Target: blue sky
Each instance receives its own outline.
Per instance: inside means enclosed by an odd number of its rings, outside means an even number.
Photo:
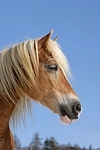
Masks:
[[[56,1],[38,0],[11,0],[7,1],[5,0],[1,0],[0,3],[0,50],[6,46],[15,44],[28,38],[33,38],[40,37],[48,32],[52,29],[54,29],[53,38],[57,35],[59,36],[58,42],[61,46],[64,53],[68,59],[70,63],[71,68],[74,79],[71,83],[73,87],[78,95],[82,104],[83,110],[80,119],[76,122],[70,125],[65,125],[61,124],[59,120],[59,116],[54,114],[46,108],[38,104],[34,104],[34,109],[33,122],[29,116],[27,118],[27,126],[26,128],[22,125],[13,132],[16,133],[21,142],[22,146],[28,145],[32,138],[33,134],[37,131],[39,132],[41,138],[45,141],[45,137],[49,137],[54,136],[59,143],[60,144],[65,144],[69,143],[73,144],[78,143],[81,147],[84,146],[88,147],[91,144],[95,148],[100,147],[100,0],[65,0],[61,1],[55,0]]]

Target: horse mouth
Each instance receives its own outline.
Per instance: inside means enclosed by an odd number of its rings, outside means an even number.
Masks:
[[[64,124],[71,124],[71,120],[69,119],[67,115],[65,116],[60,115],[60,121]]]
[[[75,121],[76,119],[71,119],[66,114],[65,116],[60,115],[60,121],[61,121],[61,123],[63,123],[63,124],[71,124],[72,122]],[[78,118],[77,118],[78,119]]]

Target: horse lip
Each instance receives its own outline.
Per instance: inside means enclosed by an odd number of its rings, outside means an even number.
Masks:
[[[71,117],[70,119],[68,115],[62,116],[60,113],[60,121],[64,124],[70,124],[79,118],[79,115],[76,117],[72,119]]]
[[[65,116],[60,115],[60,121],[64,124],[71,124],[72,120],[70,119],[69,118],[67,115]]]

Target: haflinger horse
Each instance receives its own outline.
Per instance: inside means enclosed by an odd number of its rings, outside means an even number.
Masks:
[[[69,124],[79,118],[81,111],[81,105],[78,98],[76,94],[69,83],[68,76],[70,76],[70,71],[68,62],[56,40],[57,39],[51,40],[50,38],[52,34],[52,30],[50,33],[43,37],[38,39],[32,39],[22,42],[11,47],[12,48],[4,49],[0,54],[0,150],[14,150],[14,142],[12,134],[9,126],[9,122],[12,115],[13,123],[19,119],[22,112],[25,113],[26,109],[31,110],[31,99],[42,104],[47,107],[55,113],[59,114],[62,123]]]

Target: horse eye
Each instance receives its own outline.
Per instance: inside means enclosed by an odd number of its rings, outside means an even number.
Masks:
[[[58,69],[58,65],[56,64],[50,64],[52,65],[48,65],[49,72],[50,71],[57,71]]]

